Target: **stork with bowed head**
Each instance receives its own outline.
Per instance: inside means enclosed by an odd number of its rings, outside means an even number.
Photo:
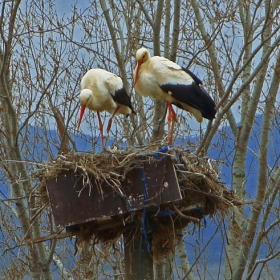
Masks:
[[[105,111],[109,112],[111,116],[108,122],[107,129],[107,133],[109,132],[112,124],[112,120],[115,115],[123,114],[127,115],[135,112],[132,106],[130,98],[127,93],[123,85],[122,79],[116,75],[112,73],[102,69],[90,69],[83,77],[81,81],[81,92],[79,96],[81,107],[79,119],[77,128],[79,129],[85,110],[85,108],[97,112],[102,146],[102,151],[105,150],[103,130],[103,124],[100,116],[100,112]]]
[[[200,124],[204,118],[211,120],[215,117],[216,111],[214,101],[202,86],[202,81],[189,70],[180,66],[166,58],[158,56],[150,57],[149,51],[145,48],[141,48],[137,50],[136,55],[137,65],[134,72],[134,88],[139,94],[146,97],[150,96],[156,99],[167,101],[168,111],[168,143],[171,144],[173,140],[174,124],[176,120],[176,114],[171,104],[173,104],[180,108],[189,112],[194,116]]]

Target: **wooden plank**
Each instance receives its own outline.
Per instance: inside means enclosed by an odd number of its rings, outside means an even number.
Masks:
[[[126,203],[127,211],[136,211],[145,207],[153,206],[157,206],[182,199],[180,190],[173,164],[170,155],[166,155],[158,161],[154,159],[151,161],[144,161],[141,167],[135,168],[129,173],[127,174],[126,179],[122,184],[126,194],[127,194],[127,198]],[[145,199],[145,191],[147,195],[147,199]]]
[[[88,182],[82,175],[71,172],[61,174],[56,178],[48,179],[47,186],[52,211],[56,225],[67,226],[78,224],[90,221],[118,215],[122,215],[129,212],[143,209],[146,207],[157,206],[182,199],[180,190],[172,161],[170,155],[164,155],[159,161],[152,156],[143,158],[139,158],[135,168],[130,171],[122,183],[122,194],[116,189],[104,182],[101,185],[102,193],[96,184],[92,176]]]

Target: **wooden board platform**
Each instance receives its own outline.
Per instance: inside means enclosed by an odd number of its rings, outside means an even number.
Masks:
[[[47,188],[54,220],[57,226],[69,226],[87,222],[101,220],[143,209],[147,207],[157,206],[168,203],[181,200],[182,198],[173,164],[170,155],[166,154],[161,159],[157,159],[151,156],[139,158],[139,164],[125,175],[127,176],[121,181],[121,186],[116,186],[108,185],[104,179],[99,185],[93,177],[86,177],[73,171],[69,171],[63,174],[59,174],[56,178],[52,178],[47,181]]]

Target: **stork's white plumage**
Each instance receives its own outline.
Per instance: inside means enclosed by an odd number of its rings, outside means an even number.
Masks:
[[[166,101],[168,105],[168,138],[169,144],[171,144],[173,135],[174,123],[176,120],[176,115],[172,105],[173,104],[180,108],[189,112],[195,117],[198,122],[202,122],[203,117],[210,120],[214,119],[216,113],[215,104],[213,100],[201,85],[202,81],[189,70],[181,67],[177,64],[164,57],[157,56],[151,57],[149,51],[145,48],[140,48],[136,53],[137,65],[134,72],[134,86],[136,91],[143,96],[150,96],[154,98]]]
[[[102,146],[102,150],[105,150],[104,142],[103,127],[102,120],[101,122],[100,112],[105,111],[109,112],[112,115],[108,121],[107,132],[108,133],[111,127],[113,116],[121,114],[127,115],[131,113],[135,113],[132,106],[131,101],[123,85],[122,79],[116,75],[112,73],[102,69],[90,69],[83,77],[81,81],[81,92],[79,97],[80,101],[81,107],[80,115],[78,123],[78,130],[79,128],[84,114],[85,108],[97,112],[98,119],[101,137]]]

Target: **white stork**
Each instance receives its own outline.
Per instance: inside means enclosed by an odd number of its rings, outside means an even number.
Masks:
[[[180,66],[164,57],[155,56],[151,58],[149,51],[145,48],[141,48],[137,50],[136,55],[137,65],[134,72],[134,86],[137,92],[145,97],[150,96],[154,98],[166,101],[168,106],[168,140],[169,144],[172,144],[172,140],[174,127],[174,123],[176,120],[176,114],[171,104],[173,104],[180,108],[189,112],[195,117],[198,122],[202,122],[203,117],[210,120],[214,119],[216,113],[215,104],[213,100],[201,85],[202,81],[189,70],[181,67]]]
[[[81,107],[80,115],[78,123],[78,130],[79,128],[84,114],[85,108],[97,112],[101,138],[102,148],[103,152],[105,149],[104,142],[103,127],[102,120],[101,122],[100,112],[105,111],[104,110],[108,112],[112,115],[108,121],[107,132],[108,133],[111,127],[113,117],[116,115],[121,114],[127,115],[135,112],[132,106],[131,101],[123,85],[122,79],[116,75],[112,73],[102,69],[90,69],[83,77],[81,81],[81,92],[79,96]]]

